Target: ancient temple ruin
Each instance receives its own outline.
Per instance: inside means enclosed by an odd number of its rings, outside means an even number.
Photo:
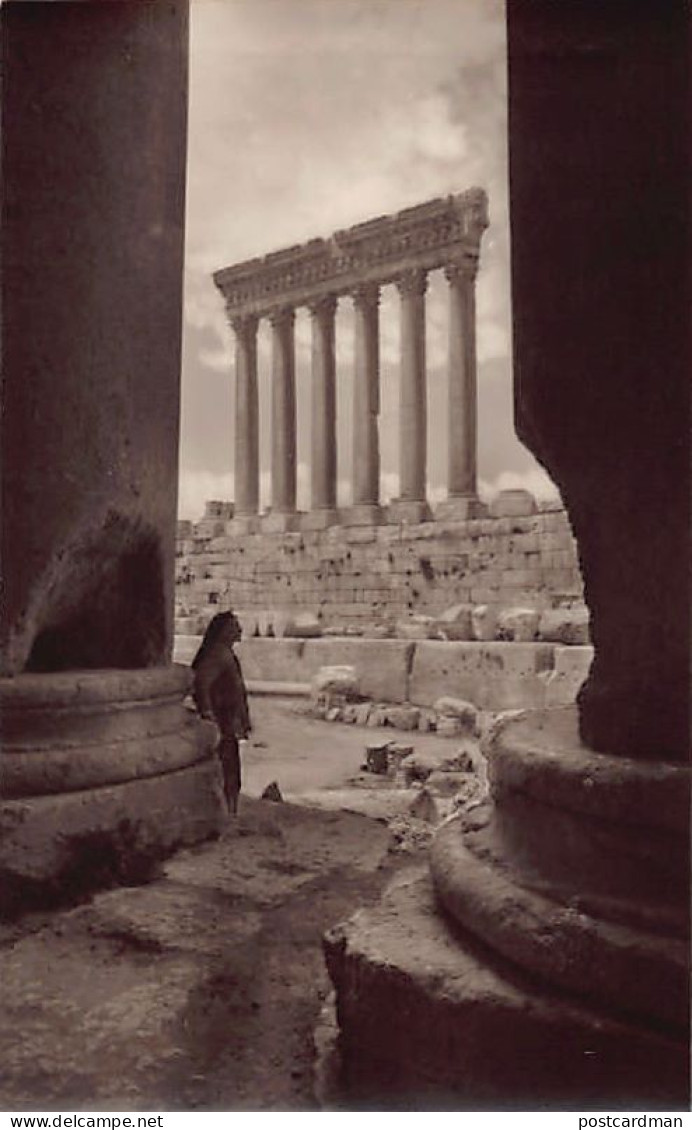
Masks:
[[[362,525],[380,523],[379,388],[379,295],[384,284],[395,284],[401,299],[400,434],[400,498],[389,507],[389,520],[419,521],[429,515],[426,486],[426,377],[425,296],[429,272],[442,269],[449,284],[450,322],[448,389],[449,457],[445,514],[466,517],[479,512],[477,490],[475,283],[482,235],[488,223],[486,195],[481,189],[473,188],[461,194],[435,200],[334,233],[329,239],[318,239],[220,270],[214,276],[236,337],[235,527],[244,532],[257,529],[259,501],[257,330],[259,319],[268,318],[272,328],[271,474],[271,513],[261,521],[265,531],[323,528],[339,521]],[[338,302],[345,297],[353,300],[355,315],[355,363],[353,389],[352,507],[344,514],[337,515],[335,317]],[[299,520],[296,511],[296,406],[294,320],[297,307],[308,307],[312,317],[311,459],[311,510]]]

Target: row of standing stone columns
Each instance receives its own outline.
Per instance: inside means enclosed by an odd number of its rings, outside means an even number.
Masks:
[[[477,511],[477,392],[475,304],[475,265],[451,263],[444,270],[449,287],[448,466],[446,513],[468,516]],[[399,459],[400,497],[388,506],[393,519],[421,520],[429,515],[426,498],[427,430],[427,388],[425,318],[426,269],[412,268],[394,279],[401,298],[401,355],[399,401]],[[355,318],[355,344],[353,394],[352,507],[340,516],[361,525],[381,520],[379,429],[380,393],[379,303],[381,284],[368,282],[351,291]],[[319,528],[339,521],[337,505],[336,314],[339,294],[323,293],[308,304],[312,321],[312,358],[310,474],[311,490],[309,522]],[[296,453],[295,306],[279,305],[268,314],[272,330],[271,415],[271,507],[267,521],[280,529],[288,529],[296,512]],[[259,405],[257,351],[258,314],[247,314],[231,318],[236,342],[235,516],[246,520],[259,513]]]

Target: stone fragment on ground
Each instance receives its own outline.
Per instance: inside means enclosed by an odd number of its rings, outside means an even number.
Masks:
[[[388,743],[373,743],[366,746],[365,755],[365,763],[368,772],[379,775],[386,775],[388,770]]]
[[[479,641],[490,641],[494,639],[496,630],[497,620],[497,610],[492,606],[483,604],[474,606],[471,614],[472,632],[473,639]]]
[[[338,695],[346,699],[359,697],[359,682],[355,667],[347,665],[322,666],[312,679],[311,686],[312,695],[316,699],[321,696]]]
[[[438,634],[440,638],[451,640],[473,640],[472,627],[472,614],[473,606],[469,604],[456,604],[445,610],[437,619]]]
[[[261,799],[277,803],[283,802],[283,797],[277,782],[273,781],[266,786],[261,795]]]
[[[568,645],[585,645],[589,643],[589,617],[588,608],[582,607],[547,610],[541,615],[538,627],[538,637],[541,641],[560,643]]]
[[[436,700],[433,708],[437,719],[436,727],[438,732],[455,734],[464,733],[475,736],[479,733],[478,716],[478,711],[474,704],[466,700],[450,696],[442,696]]]
[[[420,712],[419,708],[407,704],[384,707],[386,720],[385,724],[399,730],[408,731],[417,729],[419,724]]]
[[[540,612],[533,608],[515,607],[516,608],[505,609],[500,612],[497,623],[497,639],[516,642],[532,642],[536,639],[539,623],[541,616]]]
[[[395,778],[400,773],[402,762],[414,753],[414,746],[405,743],[395,742],[389,742],[387,745],[387,758],[388,772],[390,776]]]
[[[404,758],[401,763],[401,770],[407,783],[412,783],[416,781],[425,782],[433,772],[452,773],[474,773],[481,758],[480,752],[476,744],[469,741],[460,745],[452,752],[416,752]]]
[[[435,618],[425,615],[414,615],[406,619],[397,621],[395,630],[397,638],[409,640],[424,640],[437,637],[437,623]]]

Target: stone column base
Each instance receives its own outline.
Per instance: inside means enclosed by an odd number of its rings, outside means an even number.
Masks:
[[[340,523],[345,526],[376,526],[382,524],[385,520],[385,515],[382,507],[378,504],[363,503],[361,504],[355,504],[341,511]]]
[[[435,507],[435,518],[439,520],[458,521],[485,517],[488,513],[488,507],[475,496],[450,496]]]
[[[389,523],[404,522],[414,524],[432,520],[432,513],[427,501],[417,500],[395,499],[390,502],[387,511],[387,518]]]
[[[118,868],[165,856],[178,846],[201,841],[219,832],[223,819],[213,728],[203,724],[181,704],[191,680],[188,668],[172,666],[162,668],[33,674],[0,680],[0,702],[3,720],[3,742],[0,758],[2,797],[0,804],[0,878],[8,911],[42,895],[79,894],[82,888],[118,879]]]
[[[486,951],[447,922],[437,909],[430,879],[418,870],[396,879],[377,906],[366,909],[328,932],[323,942],[328,969],[336,989],[342,1063],[341,1093],[336,1109],[352,1108],[389,1111],[687,1109],[687,1042],[620,1017],[606,1015],[576,1000],[521,978],[512,962],[488,962]],[[406,1018],[393,1027],[391,1017]]]
[[[301,520],[303,516],[297,512],[271,512],[260,517],[260,528],[263,533],[284,533],[297,531],[300,527]]]
[[[532,1109],[687,1108],[689,1100],[689,768],[660,761],[636,761],[595,753],[580,743],[576,707],[510,719],[494,731],[487,748],[492,801],[443,824],[434,838],[429,862],[436,903],[432,903],[427,882],[393,888],[382,904],[330,932],[326,942],[328,965],[336,988],[347,1074],[354,1088],[368,1087],[407,1109]],[[387,1037],[384,1017],[407,1016]]]
[[[321,508],[308,511],[304,513],[300,514],[300,523],[299,528],[304,531],[317,531],[329,528],[340,523],[339,511],[335,508]]]

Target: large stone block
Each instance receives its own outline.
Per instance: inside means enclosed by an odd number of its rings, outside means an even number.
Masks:
[[[534,497],[529,491],[521,489],[508,489],[499,492],[490,504],[490,512],[493,517],[501,518],[506,517],[520,517],[533,515],[536,511],[536,502]]]
[[[271,682],[309,682],[312,673],[308,674],[303,660],[305,641],[301,639],[270,639],[252,638],[242,640],[236,647],[246,681]]]
[[[574,702],[580,688],[587,677],[593,660],[593,646],[556,646],[554,650],[555,661],[553,670],[547,673],[545,681],[545,703],[546,707],[567,705]]]
[[[405,702],[408,698],[408,675],[410,659],[414,645],[408,642],[395,640],[337,639],[324,638],[319,640],[305,640],[302,661],[305,677],[309,679],[321,666],[347,664],[356,668],[362,693],[378,701],[395,702]]]
[[[553,667],[553,646],[548,644],[491,642],[487,643],[426,641],[416,644],[409,687],[410,701],[422,705],[432,705],[442,694],[466,698],[481,709],[500,710],[543,705],[545,694],[545,673]]]

